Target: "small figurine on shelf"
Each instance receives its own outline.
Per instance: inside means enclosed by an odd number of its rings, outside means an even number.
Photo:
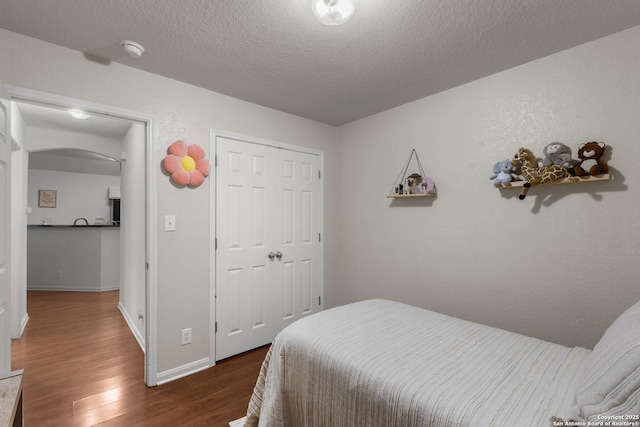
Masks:
[[[498,187],[503,186],[509,186],[512,180],[517,179],[517,175],[513,174],[512,171],[516,169],[511,165],[511,160],[507,159],[506,160],[500,161],[494,164],[493,169],[493,173],[489,179],[494,181],[494,186]]]
[[[409,193],[407,194],[417,194],[418,192],[418,187],[419,185],[422,181],[422,177],[420,174],[416,173],[412,173],[407,179],[407,183],[409,188]]]

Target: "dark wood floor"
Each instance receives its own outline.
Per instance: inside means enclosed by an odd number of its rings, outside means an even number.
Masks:
[[[30,318],[22,338],[12,343],[12,369],[24,369],[24,422],[26,427],[57,426],[228,426],[228,422],[244,416],[267,346],[220,362],[215,367],[163,385],[149,388],[144,385],[143,353],[118,310],[118,292],[89,293],[81,292],[28,292],[28,313]]]

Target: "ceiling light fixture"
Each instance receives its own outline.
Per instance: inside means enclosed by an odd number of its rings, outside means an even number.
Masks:
[[[349,20],[355,11],[355,7],[354,0],[312,0],[312,10],[316,18],[323,24],[331,26],[341,25]]]
[[[73,117],[77,119],[84,120],[89,118],[91,116],[90,115],[80,110],[69,110],[68,113]]]

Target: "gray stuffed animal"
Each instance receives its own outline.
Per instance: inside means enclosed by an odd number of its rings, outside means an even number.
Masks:
[[[509,159],[505,159],[507,160],[500,161],[494,164],[493,169],[493,175],[488,179],[495,179],[494,186],[498,187],[502,185],[503,186],[508,186],[514,178],[516,178],[515,174],[512,174],[513,168]]]
[[[543,151],[544,157],[543,161],[539,165],[539,167],[544,167],[553,165],[557,165],[562,166],[569,169],[573,166],[571,158],[571,149],[563,143],[559,142],[553,142],[544,147]]]

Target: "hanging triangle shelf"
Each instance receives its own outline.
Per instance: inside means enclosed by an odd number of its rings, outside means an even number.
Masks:
[[[413,149],[408,159],[397,178],[392,187],[391,192],[387,197],[396,199],[403,198],[426,197],[436,197],[436,191],[435,186],[431,178],[426,175],[417,154],[416,150]],[[411,162],[414,157],[418,170],[407,175]]]

